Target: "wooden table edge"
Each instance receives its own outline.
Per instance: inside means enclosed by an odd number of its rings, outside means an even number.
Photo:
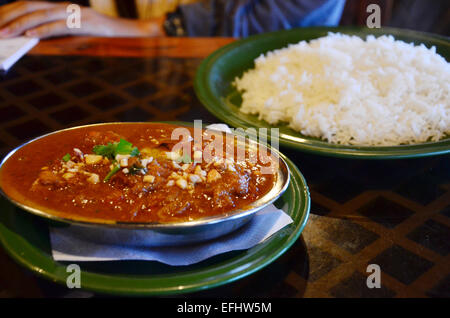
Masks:
[[[207,38],[168,37],[146,38],[119,38],[89,37],[84,36],[80,37],[66,37],[43,40],[28,53],[32,55],[74,55],[95,56],[128,57],[163,57],[186,58],[204,58],[219,48],[234,41],[234,38],[221,37]]]

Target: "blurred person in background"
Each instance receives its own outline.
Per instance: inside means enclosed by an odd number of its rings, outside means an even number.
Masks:
[[[345,4],[345,0],[189,0],[89,0],[74,2],[81,5],[81,28],[68,28],[66,23],[68,2],[46,1],[16,1],[0,0],[0,38],[7,38],[23,35],[42,38],[69,35],[84,35],[114,37],[194,36],[202,37],[219,36],[245,37],[254,34],[297,27],[320,26],[338,26]]]

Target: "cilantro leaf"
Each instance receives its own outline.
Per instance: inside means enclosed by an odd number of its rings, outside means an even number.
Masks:
[[[137,147],[135,147],[131,150],[130,155],[132,156],[137,157],[141,154],[140,153]]]
[[[108,182],[114,174],[116,174],[120,169],[121,168],[120,165],[115,165],[111,170],[106,176],[103,181],[106,182]]]
[[[132,143],[129,142],[123,139],[119,139],[121,141],[113,143],[109,143],[106,145],[98,145],[94,146],[93,151],[95,154],[104,156],[112,160],[114,160],[117,154],[134,156],[136,157],[140,155],[140,153],[137,147],[133,147]]]
[[[110,159],[114,159],[116,154],[116,145],[111,143],[106,144],[108,145],[98,145],[94,146],[93,151],[94,153],[98,155],[102,155],[102,156]]]
[[[133,148],[131,143],[123,139],[120,139],[120,140],[116,147],[116,153],[119,154],[125,155],[130,154]]]
[[[68,153],[62,157],[62,159],[64,162],[68,162],[71,158],[71,155]]]

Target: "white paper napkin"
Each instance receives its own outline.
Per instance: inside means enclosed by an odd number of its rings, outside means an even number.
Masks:
[[[6,39],[0,39],[0,70],[6,71],[24,55],[39,42],[39,38],[17,37],[16,38]]]
[[[82,237],[79,227],[73,226],[62,228],[50,227],[50,235],[53,258],[57,261],[102,261],[125,260],[147,260],[158,261],[170,265],[180,266],[193,264],[219,254],[235,250],[248,249],[264,241],[293,221],[284,211],[277,209],[273,204],[256,213],[250,222],[239,229],[225,236],[209,241],[186,246],[170,247],[142,247],[111,245],[96,243]],[[107,230],[104,235],[108,235]]]

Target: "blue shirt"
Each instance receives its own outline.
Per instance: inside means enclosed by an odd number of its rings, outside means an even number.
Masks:
[[[320,26],[338,26],[345,4],[345,0],[208,0],[191,4],[181,5],[179,9],[183,18],[185,30],[188,36],[221,36],[244,37],[255,34],[297,27]]]

